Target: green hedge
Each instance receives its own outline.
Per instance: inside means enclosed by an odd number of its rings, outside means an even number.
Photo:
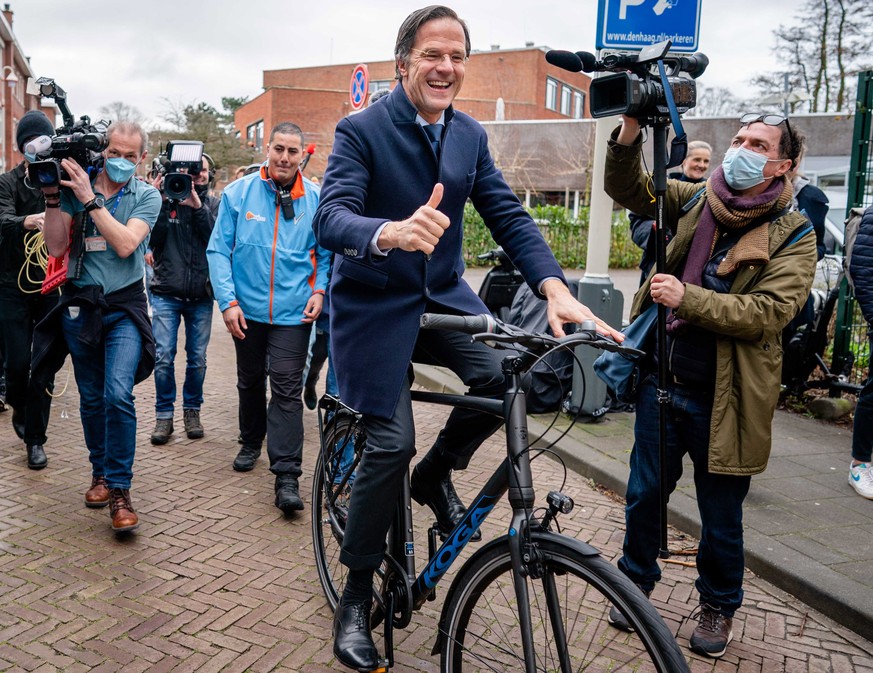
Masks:
[[[560,206],[538,206],[528,210],[539,226],[541,232],[563,268],[585,269],[587,247],[589,212],[588,208],[580,208],[579,219],[573,220],[572,211]],[[632,241],[626,212],[622,210],[613,213],[613,219],[609,268],[633,268],[637,266],[642,252]],[[465,261],[468,266],[482,266],[490,263],[478,261],[477,256],[490,250],[496,246],[480,215],[468,201],[465,210],[465,244],[464,249]]]

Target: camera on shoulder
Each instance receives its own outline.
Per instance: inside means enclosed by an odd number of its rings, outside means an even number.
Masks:
[[[163,176],[161,190],[168,200],[175,202],[181,202],[190,196],[193,186],[193,177],[201,172],[204,145],[201,141],[185,140],[174,140],[168,142],[165,151],[158,155],[153,161],[150,175],[153,179],[158,176]]]
[[[110,122],[101,120],[93,124],[88,116],[83,116],[76,122],[66,103],[66,92],[49,77],[41,77],[34,82],[41,96],[55,101],[62,114],[64,124],[56,130],[56,134],[52,136],[40,136],[27,143],[23,149],[24,153],[36,157],[35,161],[30,162],[27,169],[28,180],[33,187],[40,188],[58,186],[60,181],[69,179],[69,175],[60,166],[61,159],[69,158],[75,161],[90,175],[102,165],[102,152],[108,145],[107,132]]]

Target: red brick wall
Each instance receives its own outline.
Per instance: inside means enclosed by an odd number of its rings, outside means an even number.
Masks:
[[[351,112],[349,100],[349,85],[356,63],[330,66],[264,71],[263,78],[265,92],[239,109],[235,116],[235,126],[244,139],[248,125],[263,119],[266,137],[274,125],[282,121],[292,121],[303,129],[307,143],[315,142],[318,148],[306,171],[307,176],[322,176],[332,143],[336,123]],[[504,98],[506,120],[567,119],[563,115],[545,108],[546,76],[551,77],[587,94],[590,77],[581,73],[571,73],[546,64],[542,48],[521,49],[473,53],[467,66],[463,88],[455,103],[455,107],[481,121],[494,120],[497,98]],[[395,69],[393,60],[367,64],[371,81],[394,79]]]

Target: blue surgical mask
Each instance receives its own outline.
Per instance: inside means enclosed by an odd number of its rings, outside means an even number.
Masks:
[[[36,155],[25,151],[24,154],[25,159],[30,163],[33,163],[37,161],[37,159]]]
[[[769,159],[763,154],[741,147],[728,149],[723,159],[722,166],[726,182],[733,190],[742,191],[758,185],[769,179],[764,177],[763,171]]]
[[[120,184],[127,183],[134,174],[136,169],[136,165],[127,159],[120,157],[106,158],[105,165],[105,169],[108,177],[112,182]]]

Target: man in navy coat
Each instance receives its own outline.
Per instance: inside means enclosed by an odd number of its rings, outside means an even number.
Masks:
[[[455,371],[474,395],[500,397],[504,386],[500,354],[458,332],[419,331],[419,317],[426,311],[460,314],[487,314],[487,309],[463,279],[462,241],[464,204],[469,197],[498,242],[507,251],[537,295],[548,300],[549,326],[562,337],[562,325],[596,318],[572,297],[560,268],[540,232],[493,164],[483,127],[451,106],[462,85],[471,43],[466,25],[448,7],[432,6],[413,12],[400,27],[395,48],[398,84],[389,96],[338,124],[313,227],[320,245],[336,253],[331,284],[331,346],[342,400],[363,414],[368,441],[356,476],[340,559],[351,570],[334,620],[334,653],[344,665],[363,670],[375,668],[379,658],[368,627],[373,573],[382,560],[386,535],[409,462],[415,453],[409,372],[411,360],[435,362]],[[455,408],[433,447],[414,469],[412,480],[412,497],[433,510],[441,529],[450,530],[465,511],[451,484],[451,469],[464,469],[476,448],[501,425],[500,419]],[[601,331],[616,333],[598,319]]]

